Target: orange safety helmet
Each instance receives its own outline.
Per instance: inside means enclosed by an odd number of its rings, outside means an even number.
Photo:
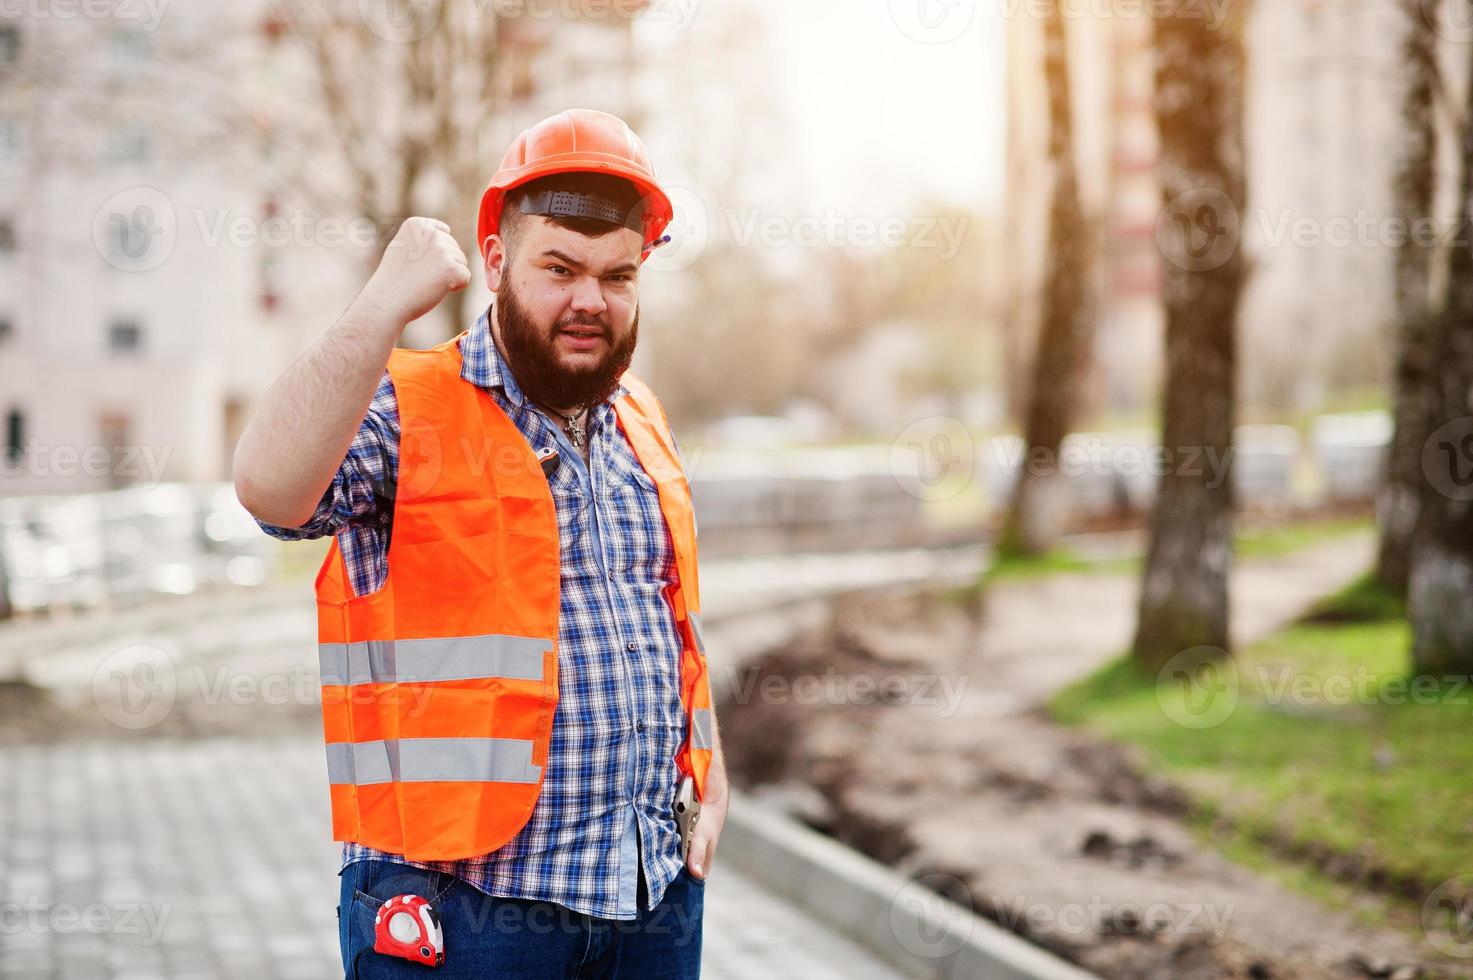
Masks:
[[[478,244],[484,261],[487,238],[498,232],[505,194],[514,188],[543,176],[571,172],[605,173],[629,180],[640,192],[644,202],[642,263],[661,241],[660,236],[673,218],[673,205],[658,184],[644,144],[621,118],[598,110],[575,108],[552,115],[520,133],[504,156],[500,166],[482,196],[478,222]]]

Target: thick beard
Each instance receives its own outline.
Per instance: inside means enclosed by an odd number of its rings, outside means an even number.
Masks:
[[[614,340],[615,333],[605,318],[577,314],[567,322],[544,329],[534,323],[518,299],[509,282],[505,281],[496,295],[493,314],[498,317],[505,355],[514,376],[523,393],[534,401],[556,408],[568,408],[600,403],[610,397],[618,388],[620,379],[631,363],[637,342],[639,313],[637,305],[632,325],[624,337]],[[560,363],[556,347],[557,330],[574,325],[598,326],[603,329],[610,348],[593,368],[569,370]]]

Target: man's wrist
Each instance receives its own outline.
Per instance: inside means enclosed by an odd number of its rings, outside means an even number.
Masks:
[[[354,322],[360,324],[376,333],[391,334],[395,341],[408,323],[406,312],[394,304],[386,301],[375,292],[370,281],[349,304],[348,311]]]

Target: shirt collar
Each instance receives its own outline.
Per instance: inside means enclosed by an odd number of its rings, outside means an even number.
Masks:
[[[491,336],[489,321],[491,307],[488,306],[460,340],[462,363],[461,377],[467,382],[489,390],[500,388],[510,402],[520,410],[526,405],[527,400]],[[628,389],[621,383],[598,410],[626,394]]]

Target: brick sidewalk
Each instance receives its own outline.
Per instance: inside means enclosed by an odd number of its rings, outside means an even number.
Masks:
[[[18,746],[0,750],[0,976],[13,980],[49,978],[320,978],[341,976],[336,927],[338,845],[330,840],[321,745],[312,738],[280,736],[267,738],[216,737],[203,739],[130,738],[117,741]],[[857,945],[817,924],[804,913],[718,862],[708,893],[704,930],[703,975],[712,978],[799,976],[865,978],[896,977]]]
[[[317,688],[314,611],[309,587],[229,590],[152,602],[105,615],[7,624],[0,633],[0,976],[10,980],[46,978],[319,978],[340,976],[336,912],[339,845],[330,840]],[[872,955],[738,874],[719,860],[707,894],[703,965],[707,977],[890,977]],[[980,550],[939,554],[921,551],[710,562],[712,622],[801,594],[819,595],[902,576],[926,578],[953,564],[980,566]],[[153,652],[139,667],[116,659],[136,649]],[[4,688],[4,680],[21,677],[38,686]],[[161,715],[145,709],[158,696]]]

